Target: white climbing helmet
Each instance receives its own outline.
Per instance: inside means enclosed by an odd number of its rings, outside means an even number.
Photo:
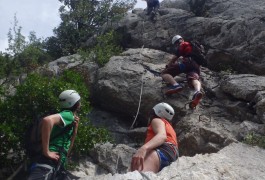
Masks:
[[[153,109],[155,113],[158,117],[168,119],[166,120],[171,121],[174,115],[174,109],[168,104],[163,102],[161,103],[160,103],[154,106]]]
[[[81,98],[79,94],[74,90],[67,90],[63,91],[59,96],[59,99],[61,107],[62,108],[70,108],[74,106],[76,102],[80,100]]]
[[[180,39],[184,39],[179,35],[175,35],[172,39],[172,44],[174,45],[176,42],[177,41]]]

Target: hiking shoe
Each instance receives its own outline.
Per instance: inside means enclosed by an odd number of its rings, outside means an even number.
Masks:
[[[190,106],[191,109],[197,108],[196,107],[199,103],[203,96],[202,92],[201,91],[197,91],[193,96],[192,101],[189,106]]]
[[[165,94],[168,95],[172,94],[177,93],[183,90],[183,87],[180,85],[174,85],[176,86],[172,86],[168,89],[170,90],[167,90]]]

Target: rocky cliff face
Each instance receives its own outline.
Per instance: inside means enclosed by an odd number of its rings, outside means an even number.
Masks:
[[[265,158],[265,151],[256,147],[251,147],[238,143],[234,143],[218,152],[219,153],[207,154],[201,155],[200,153],[193,157],[182,157],[178,160],[162,170],[162,171],[156,174],[150,172],[140,173],[138,171],[130,172],[124,174],[112,173],[96,176],[87,176],[80,178],[83,180],[150,180],[166,180],[170,179],[179,180],[189,180],[193,179],[198,180],[211,180],[216,179],[239,180],[245,179],[252,180],[264,180],[264,170],[265,166],[263,162]],[[112,156],[109,158],[112,159]]]
[[[253,132],[261,135],[265,135],[263,111],[264,113],[264,77],[251,74],[237,74],[237,75],[217,73],[205,68],[202,71],[202,79],[205,95],[199,107],[195,110],[188,109],[186,105],[190,100],[190,90],[187,85],[182,92],[169,97],[164,96],[163,91],[166,87],[161,78],[153,73],[164,68],[166,61],[170,59],[171,55],[162,51],[142,48],[143,49],[130,49],[124,52],[119,56],[112,57],[107,65],[101,68],[94,63],[88,60],[84,62],[78,60],[80,56],[70,57],[64,57],[51,63],[39,72],[49,74],[55,74],[68,68],[72,68],[83,73],[88,79],[87,83],[90,88],[92,103],[97,106],[89,115],[93,123],[100,126],[105,125],[112,133],[118,144],[121,143],[127,144],[122,146],[105,145],[101,146],[90,152],[92,159],[80,163],[80,167],[73,173],[88,179],[92,178],[113,179],[144,179],[142,174],[135,172],[127,173],[131,156],[139,144],[143,142],[145,127],[139,128],[137,127],[146,125],[147,119],[147,114],[154,104],[162,101],[170,103],[176,111],[176,115],[173,120],[175,129],[179,139],[181,159],[190,156],[195,161],[200,157],[208,163],[210,167],[217,165],[222,169],[214,176],[222,178],[223,169],[227,169],[222,162],[215,158],[211,158],[207,155],[201,156],[197,154],[211,154],[210,156],[216,157],[219,151],[226,147],[235,149],[231,157],[241,159],[240,165],[230,162],[234,166],[240,169],[249,168],[243,161],[240,154],[235,153],[238,151],[248,151],[248,157],[253,160],[253,167],[260,166],[256,162],[256,156],[251,147],[243,145],[233,145],[233,142],[241,141],[248,133]],[[181,173],[187,173],[184,178],[192,177],[200,179],[200,176],[210,178],[213,174],[208,175],[205,171],[208,166],[204,169],[195,163],[191,164],[184,164],[179,167],[173,167],[178,169],[183,168]],[[227,179],[240,179],[241,177],[261,177],[265,175],[260,170],[258,176],[250,173],[240,175],[236,169],[229,171],[234,175],[229,175]],[[149,178],[161,179],[175,177],[183,178],[180,174],[172,175],[150,174]],[[188,169],[184,170],[188,166],[201,169],[197,172],[201,176],[194,174]],[[264,150],[259,149],[260,154],[259,158],[263,158]],[[136,112],[139,107],[139,114],[135,120]],[[140,109],[139,106],[140,95],[141,96]],[[131,130],[131,125],[134,125]]]
[[[181,34],[186,40],[191,39],[195,39],[199,40],[205,44],[208,50],[208,58],[211,69],[220,69],[223,65],[231,66],[241,73],[252,73],[260,75],[264,75],[265,48],[264,44],[265,40],[265,19],[264,10],[265,2],[262,0],[247,1],[231,0],[226,1],[222,0],[169,0],[162,1],[160,11],[155,22],[150,21],[144,14],[142,9],[133,10],[123,21],[116,25],[118,30],[124,33],[124,45],[129,48],[138,48],[143,46],[147,48],[157,49],[169,52],[171,44],[171,38],[176,34]]]
[[[116,25],[116,30],[124,33],[124,44],[128,49],[118,56],[112,57],[106,65],[101,68],[92,61],[88,59],[84,61],[77,55],[61,58],[38,70],[38,72],[49,76],[58,74],[66,69],[74,69],[84,74],[91,93],[91,101],[95,108],[89,115],[93,123],[100,126],[104,125],[108,128],[119,145],[115,146],[110,144],[100,145],[90,152],[92,159],[86,158],[80,161],[80,165],[74,173],[86,179],[214,179],[264,179],[265,175],[264,170],[265,151],[256,147],[252,147],[239,143],[250,132],[265,136],[265,80],[264,76],[265,38],[265,17],[264,13],[265,1],[261,0],[246,1],[230,0],[203,0],[164,0],[161,4],[161,8],[155,22],[148,21],[142,9],[136,9]],[[135,150],[143,141],[147,120],[148,113],[155,104],[162,101],[167,102],[174,107],[176,114],[173,120],[173,124],[178,136],[181,156],[178,161],[165,168],[159,174],[132,172],[128,172],[131,156]],[[166,97],[163,92],[167,88],[158,74],[165,66],[172,56],[170,49],[171,37],[176,34],[180,34],[186,39],[197,39],[204,42],[208,50],[209,68],[202,68],[202,82],[205,95],[199,106],[195,110],[191,110],[186,106],[191,99],[191,90],[183,80],[183,75],[176,79],[186,87],[181,93]],[[235,68],[239,73],[217,72],[222,66]]]

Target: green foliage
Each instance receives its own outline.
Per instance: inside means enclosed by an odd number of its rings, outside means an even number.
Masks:
[[[14,19],[14,25],[12,29],[10,27],[8,34],[8,45],[7,52],[4,54],[1,53],[0,58],[0,65],[2,65],[0,68],[0,77],[7,77],[12,74],[12,75],[16,75],[25,72],[30,72],[38,67],[38,66],[43,64],[52,60],[51,56],[49,55],[44,46],[45,45],[39,37],[38,39],[34,31],[30,32],[29,36],[27,41],[25,37],[21,32],[22,28],[20,25],[18,28],[18,21],[15,14]]]
[[[24,72],[31,72],[37,68],[38,66],[42,65],[46,62],[49,62],[51,58],[50,57],[49,55],[40,48],[34,45],[28,45],[23,51],[14,58],[15,61],[19,62],[19,67],[21,67],[22,68]]]
[[[122,47],[119,46],[119,38],[120,38],[117,33],[116,34],[113,30],[103,35],[101,35],[96,38],[96,44],[93,48],[88,51],[90,52],[83,51],[79,51],[79,53],[83,58],[91,56],[91,52],[94,56],[95,60],[100,66],[104,66],[109,60],[112,56],[120,54],[122,51]]]
[[[257,135],[253,133],[249,133],[245,138],[243,142],[250,145],[257,146],[258,146],[265,149],[265,136]]]
[[[18,26],[18,21],[15,13],[14,18],[14,25],[12,29],[10,27],[8,34],[8,49],[9,54],[14,55],[15,55],[22,52],[26,45],[25,35],[24,37],[21,32],[22,28],[21,26]]]
[[[2,142],[0,146],[0,164],[10,164],[19,162],[24,158],[23,151],[23,146],[25,131],[29,124],[35,119],[40,116],[44,116],[51,113],[57,112],[61,109],[59,107],[58,96],[64,89],[76,89],[80,94],[82,107],[79,113],[80,119],[78,138],[75,144],[78,148],[73,149],[79,154],[87,152],[93,145],[93,143],[107,141],[109,138],[108,133],[102,129],[97,129],[90,124],[88,118],[86,116],[90,109],[88,100],[89,94],[88,89],[87,89],[82,76],[72,71],[65,71],[60,77],[54,78],[41,76],[36,74],[32,74],[28,76],[23,84],[18,86],[15,95],[6,97],[5,101],[1,101],[0,106],[0,141]],[[11,152],[17,155],[9,159],[8,158]]]
[[[63,51],[61,47],[62,42],[59,42],[59,39],[57,37],[53,36],[46,38],[44,42],[43,43],[44,48],[47,53],[53,58],[51,59],[57,59],[63,56]]]
[[[78,135],[75,140],[74,150],[74,154],[78,156],[82,155],[87,154],[88,150],[92,148],[96,143],[107,142],[111,141],[110,135],[109,134],[107,130],[103,128],[97,128],[90,124],[90,122],[82,121],[79,126],[80,127],[78,131]]]
[[[98,37],[97,38],[97,45],[93,48],[93,52],[95,52],[97,61],[99,65],[103,65],[102,66],[108,62],[110,57],[117,55],[122,52],[122,48],[121,47],[117,45],[117,38],[118,40],[117,34],[114,33],[114,31],[110,31],[110,32],[105,34]]]
[[[4,78],[5,76],[6,78],[6,74],[9,74],[8,71],[9,58],[7,54],[0,53],[0,79]]]
[[[56,27],[54,31],[57,40],[53,43],[59,44],[62,49],[63,55],[67,55],[71,54],[76,53],[79,48],[91,37],[96,34],[99,34],[102,30],[103,25],[107,23],[107,24],[111,25],[115,21],[119,20],[123,15],[133,8],[137,0],[103,0],[99,1],[95,0],[58,0],[64,4],[59,9],[62,22],[57,29]]]

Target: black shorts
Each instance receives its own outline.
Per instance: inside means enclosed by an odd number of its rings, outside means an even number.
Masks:
[[[169,74],[173,77],[174,77],[182,73],[185,73],[189,84],[190,84],[191,80],[199,80],[200,78],[200,67],[195,61],[188,59],[187,59],[182,62],[178,63],[177,63],[164,69],[161,73],[161,75],[165,74]]]

